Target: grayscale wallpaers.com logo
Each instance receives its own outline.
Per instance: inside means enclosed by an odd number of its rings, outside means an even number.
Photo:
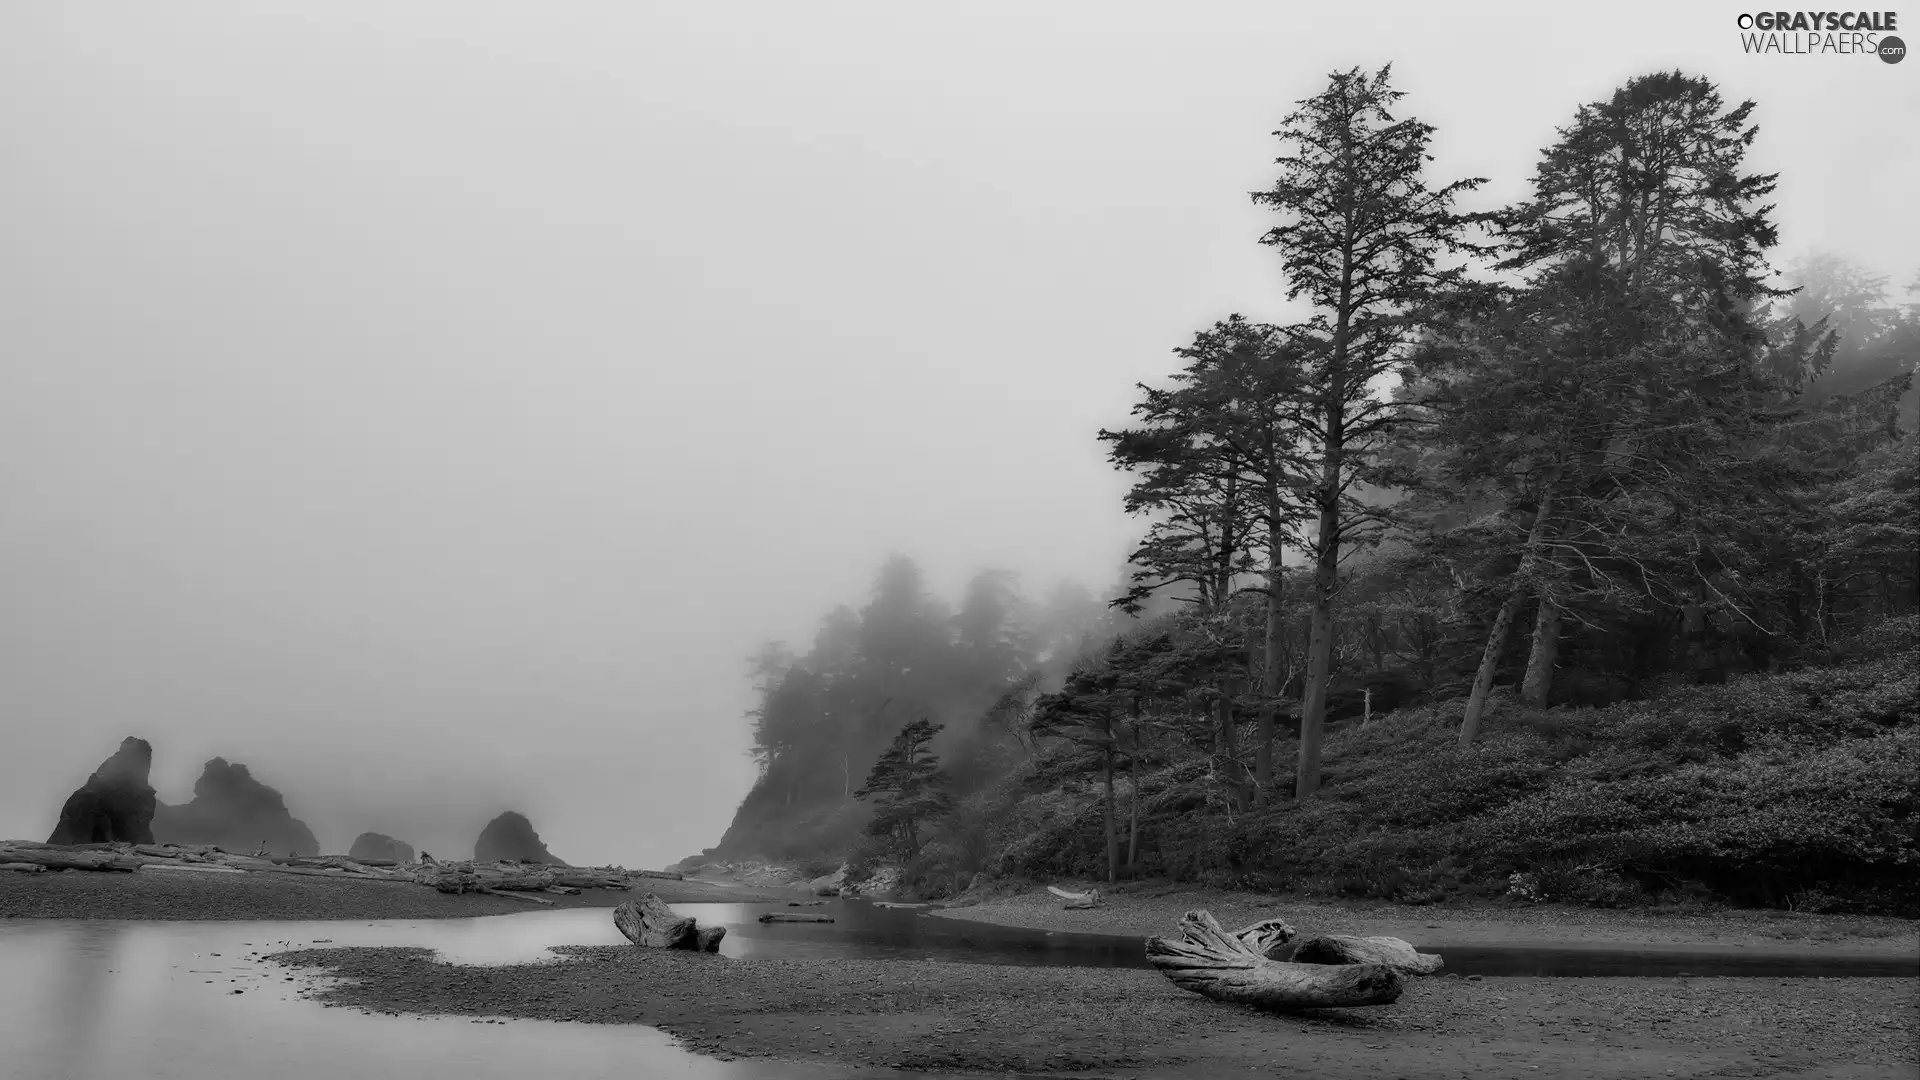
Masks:
[[[1741,13],[1736,20],[1744,52],[1757,54],[1808,55],[1871,55],[1888,64],[1898,64],[1907,54],[1903,40],[1892,33],[1897,29],[1897,12],[1778,12]]]

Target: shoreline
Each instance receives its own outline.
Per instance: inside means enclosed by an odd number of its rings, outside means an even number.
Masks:
[[[643,887],[629,891],[586,889],[575,895],[548,894],[549,906],[481,893],[445,894],[418,884],[261,873],[218,874],[144,870],[129,873],[76,871],[30,874],[0,872],[0,919],[78,919],[196,921],[441,919],[478,917],[570,908],[610,908],[651,891],[669,903],[745,903],[790,899],[793,893],[666,879],[648,879]]]
[[[500,966],[450,965],[423,947],[320,947],[259,957],[311,977],[303,996],[322,1005],[385,1014],[647,1025],[706,1055],[952,1072],[1181,1080],[1290,1069],[1336,1080],[1481,1076],[1630,1080],[1672,1074],[1802,1075],[1873,1080],[1914,1075],[1920,978],[1416,977],[1395,1005],[1279,1014],[1219,1003],[1182,991],[1147,969],[1031,967],[907,959],[769,957],[748,960],[623,946],[559,947],[553,960]],[[455,918],[548,910],[489,895],[443,895],[425,887],[284,875],[72,874],[0,875],[0,917],[193,920]],[[1108,933],[1157,932],[1188,906],[1207,906],[1230,921],[1243,913],[1280,912],[1303,932],[1388,931],[1415,918],[1456,935],[1488,932],[1499,912],[1476,909],[1346,907],[1288,902],[1285,898],[1154,888],[1125,889],[1093,911],[1061,912],[1058,901],[1034,886],[934,916]],[[1905,949],[1896,924],[1808,916],[1800,946]],[[783,902],[794,892],[660,879],[644,886],[672,902]],[[1572,924],[1596,944],[1607,935],[1638,933],[1669,916],[1607,913]],[[1708,933],[1752,933],[1759,924],[1742,918],[1685,916],[1670,924],[1670,935],[1696,942]],[[1521,908],[1500,933],[1564,936],[1568,913]],[[634,892],[588,890],[553,906],[609,908]]]
[[[1147,936],[1170,935],[1183,911],[1203,907],[1230,928],[1274,916],[1286,919],[1305,937],[1326,933],[1397,936],[1426,951],[1479,946],[1535,946],[1569,950],[1631,947],[1650,952],[1725,952],[1751,955],[1876,957],[1920,960],[1920,922],[1881,916],[1811,915],[1769,910],[1733,910],[1704,913],[1578,908],[1547,904],[1523,907],[1409,907],[1366,902],[1342,904],[1283,896],[1161,885],[1123,886],[1103,894],[1100,908],[1068,911],[1041,886],[1003,887],[929,912],[935,917],[1054,931]]]

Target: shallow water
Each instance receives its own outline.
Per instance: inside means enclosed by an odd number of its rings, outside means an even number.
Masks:
[[[485,918],[372,922],[141,922],[50,920],[0,921],[0,1039],[6,1080],[262,1077],[331,1080],[344,1076],[417,1080],[523,1080],[530,1075],[748,1080],[907,1077],[934,1080],[930,1075],[764,1061],[723,1061],[694,1055],[653,1029],[530,1021],[478,1022],[465,1018],[376,1016],[304,1002],[298,991],[318,981],[260,958],[290,948],[362,945],[422,946],[459,965],[566,961],[549,950],[555,945],[624,945],[607,908],[574,908]],[[1010,928],[836,901],[824,907],[793,909],[778,905],[681,904],[675,910],[730,928],[720,951],[729,956],[851,957],[1107,967],[1144,967],[1142,938]],[[1486,975],[1911,976],[1920,973],[1914,960],[1831,959],[1654,950],[1474,947],[1442,949],[1449,972]],[[832,913],[834,924],[759,924],[753,919],[766,910]]]
[[[599,942],[612,924],[608,908],[472,919],[366,923],[314,922],[145,922],[56,920],[0,920],[0,1075],[9,1080],[281,1080],[524,1080],[540,1077],[694,1080],[826,1080],[905,1077],[928,1080],[928,1074],[761,1060],[721,1061],[681,1049],[671,1037],[649,1028],[528,1021],[480,1022],[458,1017],[391,1017],[323,1006],[301,999],[299,990],[324,981],[258,958],[283,949],[335,945],[428,945],[454,963],[505,963],[547,956],[546,944]]]

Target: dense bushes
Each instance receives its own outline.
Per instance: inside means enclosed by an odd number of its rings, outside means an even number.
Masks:
[[[1188,760],[1143,777],[1140,874],[1203,882],[1414,902],[1506,895],[1511,874],[1524,875],[1530,896],[1600,905],[1642,904],[1663,895],[1824,910],[1914,910],[1920,888],[1920,661],[1908,618],[1851,647],[1858,663],[1674,689],[1656,700],[1536,712],[1503,702],[1470,750],[1454,746],[1458,701],[1407,709],[1332,734],[1326,752],[1331,781],[1317,798],[1297,808],[1278,790],[1277,806],[1235,815],[1208,798],[1205,762]],[[1038,877],[1094,877],[1104,868],[1101,815],[1094,793],[1070,794],[1032,774],[993,793],[992,865],[1003,871]]]

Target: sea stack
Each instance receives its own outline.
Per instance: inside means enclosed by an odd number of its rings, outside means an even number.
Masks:
[[[187,845],[212,844],[235,852],[250,852],[263,848],[271,855],[317,855],[319,845],[306,825],[290,813],[280,792],[253,778],[247,766],[216,758],[208,761],[201,776],[195,783],[193,800],[181,806],[158,805],[153,820],[153,833],[158,842]]]
[[[499,815],[487,825],[476,842],[474,858],[475,862],[530,862],[567,865],[548,851],[526,817],[516,812],[509,811]]]
[[[107,842],[154,843],[152,823],[156,808],[156,794],[149,782],[152,748],[146,740],[130,737],[66,800],[48,844],[77,844]]]
[[[385,860],[403,864],[412,863],[414,859],[414,850],[411,845],[380,833],[366,832],[355,839],[349,852],[349,858],[362,861]]]

